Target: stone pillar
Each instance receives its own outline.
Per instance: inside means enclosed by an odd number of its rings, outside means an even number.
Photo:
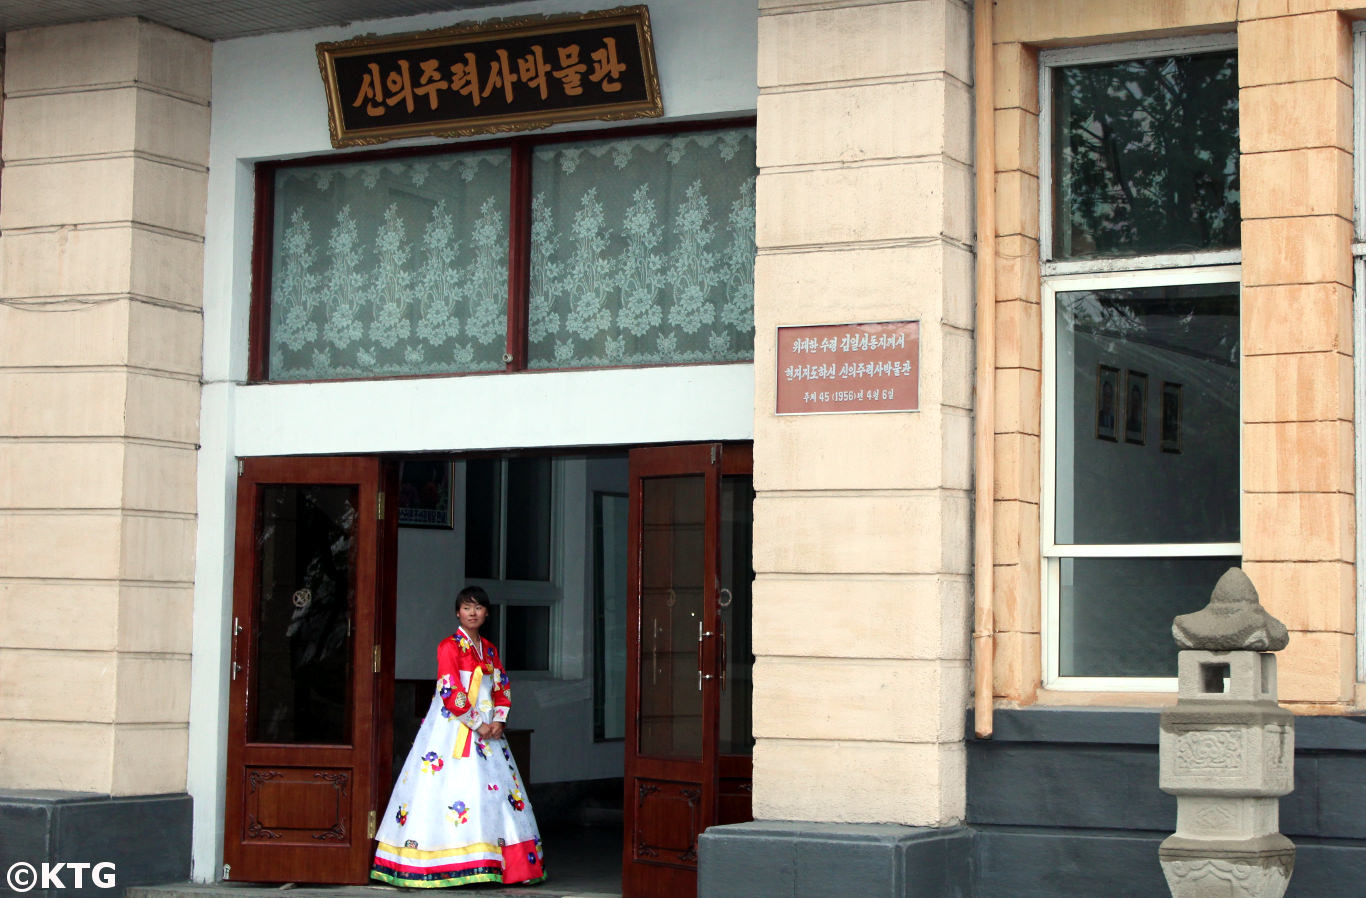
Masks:
[[[791,0],[760,0],[755,375],[756,381],[754,566],[755,734],[753,824],[713,829],[702,838],[701,895],[883,894],[906,886],[905,843],[920,827],[941,828],[962,821],[965,803],[963,725],[970,680],[967,633],[970,603],[973,347],[970,9],[952,0],[823,5]],[[883,321],[917,319],[922,329],[919,413],[776,416],[775,340],[777,326]],[[806,862],[816,845],[823,863]]]
[[[1205,610],[1177,617],[1172,628],[1179,646],[1178,669],[1179,698],[1175,707],[1162,712],[1159,754],[1161,789],[1177,797],[1177,830],[1159,848],[1160,863],[1174,898],[1282,898],[1294,865],[1294,845],[1279,832],[1279,797],[1293,790],[1294,717],[1277,704],[1276,659],[1271,652],[1285,648],[1288,637],[1285,627],[1261,608],[1254,586],[1241,569],[1232,568],[1220,579]]]
[[[1266,591],[1267,605],[1296,636],[1281,659],[1281,696],[1289,702],[1344,706],[1352,698],[1356,676],[1355,631],[1352,304],[1352,46],[1349,20],[1333,10],[1288,15],[1284,4],[1241,3],[1238,33],[1242,210],[1243,458],[1243,567]]]
[[[163,879],[188,871],[188,797],[165,801],[185,789],[195,517],[195,468],[202,333],[201,302],[209,124],[210,44],[134,18],[13,32],[7,35],[0,254],[0,791],[0,829],[8,833],[1,854],[37,863],[59,842],[66,861],[87,861],[75,831],[107,840],[135,820]],[[137,882],[137,863],[129,857],[119,870],[119,886]],[[12,813],[48,824],[6,828]],[[41,845],[16,844],[9,832],[48,840]]]

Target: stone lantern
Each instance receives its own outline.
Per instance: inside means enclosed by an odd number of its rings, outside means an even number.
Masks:
[[[1293,790],[1293,715],[1278,705],[1275,655],[1289,641],[1286,627],[1262,608],[1252,582],[1240,568],[1231,568],[1221,577],[1205,609],[1175,618],[1172,631],[1178,645],[1178,703],[1161,714],[1160,751],[1160,789],[1177,797],[1177,829],[1158,849],[1162,869],[1174,898],[1282,898],[1293,868],[1295,845],[1279,832],[1279,797]]]

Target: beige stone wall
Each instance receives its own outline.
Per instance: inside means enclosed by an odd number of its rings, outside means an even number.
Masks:
[[[1293,638],[1280,663],[1280,696],[1305,711],[1333,712],[1352,700],[1355,678],[1355,634],[1352,322],[1352,58],[1349,14],[1359,17],[1363,8],[1325,0],[1203,0],[1081,4],[1063,0],[999,0],[995,51],[999,257],[997,410],[996,551],[996,697],[1009,701],[1082,700],[1086,697],[1040,695],[1040,595],[1038,520],[1040,452],[1038,212],[1037,49],[1211,31],[1236,32],[1239,46],[1243,304],[1242,541],[1245,565],[1269,609],[1289,625]]]
[[[969,679],[967,629],[970,601],[973,328],[970,10],[953,0],[837,4],[761,0],[759,27],[758,183],[756,289],[755,558],[755,817],[772,819],[887,822],[932,825],[962,818],[964,798],[962,732]],[[918,318],[922,328],[921,412],[776,417],[775,339],[777,326]],[[840,782],[813,801],[812,782]]]
[[[0,786],[144,795],[185,790],[195,513],[195,444],[198,432],[203,237],[209,125],[209,44],[132,18],[9,33],[6,38],[3,174],[0,180]]]

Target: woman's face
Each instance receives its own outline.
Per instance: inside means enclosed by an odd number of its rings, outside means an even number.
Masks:
[[[474,601],[463,601],[458,606],[457,613],[460,624],[469,630],[476,630],[480,628],[487,618],[488,610]]]

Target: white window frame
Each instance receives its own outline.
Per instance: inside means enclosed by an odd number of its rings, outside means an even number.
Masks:
[[[544,606],[550,609],[549,669],[541,671],[511,670],[524,679],[558,679],[566,677],[567,662],[562,637],[562,624],[564,589],[563,541],[566,480],[561,457],[551,457],[551,487],[549,580],[535,581],[466,577],[464,582],[485,588],[503,610],[510,606]],[[499,571],[505,571],[507,551],[508,456],[500,456],[501,471]],[[500,654],[505,654],[507,619],[505,612],[501,617],[497,645]],[[463,459],[457,465],[463,496],[466,467]],[[462,501],[461,513],[465,515],[465,506]]]
[[[1041,639],[1043,688],[1056,691],[1174,693],[1178,687],[1175,675],[1166,678],[1061,676],[1060,671],[1061,643],[1061,562],[1068,558],[1138,558],[1242,556],[1241,542],[1134,544],[1055,544],[1056,438],[1056,294],[1084,290],[1225,283],[1241,287],[1241,249],[1178,254],[1156,254],[1118,258],[1065,261],[1051,260],[1053,233],[1052,184],[1052,73],[1057,67],[1191,53],[1237,50],[1236,34],[1215,34],[1042,51],[1039,58],[1039,122],[1041,314],[1043,332],[1040,509],[1041,586],[1044,606]],[[1242,494],[1241,439],[1238,453],[1240,506]],[[1240,378],[1239,428],[1242,421],[1241,382]]]
[[[1354,75],[1353,101],[1354,119],[1354,174],[1354,241],[1352,246],[1354,279],[1353,301],[1354,422],[1356,525],[1356,682],[1366,681],[1366,640],[1363,636],[1363,623],[1366,618],[1366,504],[1362,500],[1366,479],[1363,469],[1366,452],[1361,416],[1366,407],[1366,367],[1363,363],[1362,347],[1366,347],[1366,315],[1363,311],[1363,282],[1366,278],[1366,162],[1362,159],[1366,148],[1366,60],[1366,21],[1353,23]]]

